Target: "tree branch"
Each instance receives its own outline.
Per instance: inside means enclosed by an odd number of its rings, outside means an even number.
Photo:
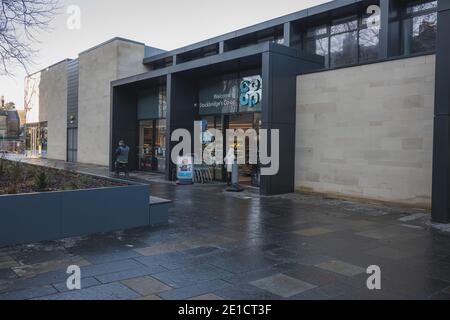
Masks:
[[[59,11],[58,0],[0,0],[0,75],[12,75],[11,69],[13,65],[18,65],[25,69],[28,74],[28,66],[33,64],[33,57],[36,52],[31,47],[32,43],[37,42],[36,33],[49,30],[49,26],[54,17]]]

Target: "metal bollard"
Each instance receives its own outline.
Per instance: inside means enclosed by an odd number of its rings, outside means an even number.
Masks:
[[[232,185],[226,189],[226,191],[231,192],[240,192],[244,191],[244,187],[243,189],[239,184],[239,167],[237,163],[237,160],[235,160],[233,165],[232,166],[232,171],[231,175],[232,181]]]

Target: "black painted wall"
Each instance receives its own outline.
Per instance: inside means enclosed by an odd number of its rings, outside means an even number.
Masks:
[[[68,93],[67,102],[68,128],[76,128],[78,125],[78,100],[79,78],[79,63],[78,59],[68,61],[67,68],[68,82],[67,95]],[[70,116],[74,116],[73,123],[70,123]]]
[[[436,67],[435,115],[434,130],[434,149],[433,172],[432,214],[433,221],[437,222],[446,223],[450,223],[450,39],[448,32],[450,29],[450,1],[444,1],[440,0],[438,7],[438,29],[437,42]]]
[[[117,87],[112,89],[113,100],[112,107],[112,117],[111,121],[112,125],[111,136],[111,148],[110,152],[111,162],[111,169],[113,166],[115,159],[113,155],[116,148],[117,148],[119,140],[125,140],[126,144],[130,147],[129,162],[130,170],[136,170],[138,167],[138,155],[139,133],[139,127],[137,119],[137,91],[126,87]]]

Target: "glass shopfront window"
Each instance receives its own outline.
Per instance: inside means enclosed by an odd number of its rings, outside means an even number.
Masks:
[[[139,167],[140,170],[147,171],[151,171],[164,173],[166,168],[166,119],[160,119],[158,120],[148,120],[140,121]]]
[[[26,156],[32,158],[46,158],[47,154],[48,129],[46,122],[37,124],[27,125],[26,130]]]
[[[208,144],[213,143],[215,138],[207,131],[211,129],[223,130],[223,120],[222,122],[224,116],[220,115],[216,115],[214,116],[206,116],[202,117],[202,133],[201,137],[202,141],[202,150],[204,151]],[[217,181],[222,181],[225,179],[224,172],[224,165],[219,165],[213,164],[212,169],[213,179]]]
[[[167,108],[166,91],[166,86],[158,86],[144,90],[139,94],[138,103],[139,138],[139,169],[145,171],[151,171],[164,173],[166,169],[166,112]]]
[[[258,133],[261,126],[262,90],[263,80],[258,69],[253,69],[234,73],[222,75],[204,79],[200,82],[198,100],[198,115],[202,122],[202,131],[201,140],[204,150],[210,143],[214,142],[214,137],[207,131],[210,129],[217,129],[222,131],[222,137],[224,144],[223,156],[227,155],[226,144],[226,130],[231,129],[241,129],[245,131],[249,129],[255,129]],[[242,165],[240,168],[240,182],[259,186],[259,165]],[[214,181],[226,181],[228,177],[226,166],[222,165],[211,166]],[[249,155],[249,145],[246,145],[245,155],[248,161]]]

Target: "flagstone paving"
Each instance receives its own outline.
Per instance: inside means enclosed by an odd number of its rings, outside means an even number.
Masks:
[[[429,221],[429,213],[425,211],[330,199],[317,196],[294,194],[261,198],[256,190],[248,189],[242,194],[226,193],[222,184],[179,186],[163,181],[162,176],[149,174],[132,174],[132,179],[149,182],[152,195],[173,200],[169,225],[155,228],[143,228],[20,246],[0,248],[0,300],[41,299],[51,300],[70,299],[138,299],[142,300],[177,299],[209,300],[232,299],[248,300],[261,299],[450,299],[450,234],[447,227],[433,228]],[[381,269],[382,290],[369,291],[367,287],[367,267],[377,264]],[[66,287],[68,265],[80,265],[82,290],[71,291]],[[95,167],[95,174],[108,174],[104,168]],[[88,166],[81,166],[82,171],[94,170]]]
[[[171,287],[149,276],[124,280],[120,282],[143,296],[148,296],[163,292],[172,289]]]
[[[306,291],[307,291],[317,287],[312,284],[281,274],[276,275],[249,283],[259,288],[270,292],[276,295],[284,298],[288,298]]]
[[[333,272],[346,276],[351,277],[365,272],[364,268],[347,263],[341,261],[331,260],[333,261],[329,261],[318,264],[316,267]]]

